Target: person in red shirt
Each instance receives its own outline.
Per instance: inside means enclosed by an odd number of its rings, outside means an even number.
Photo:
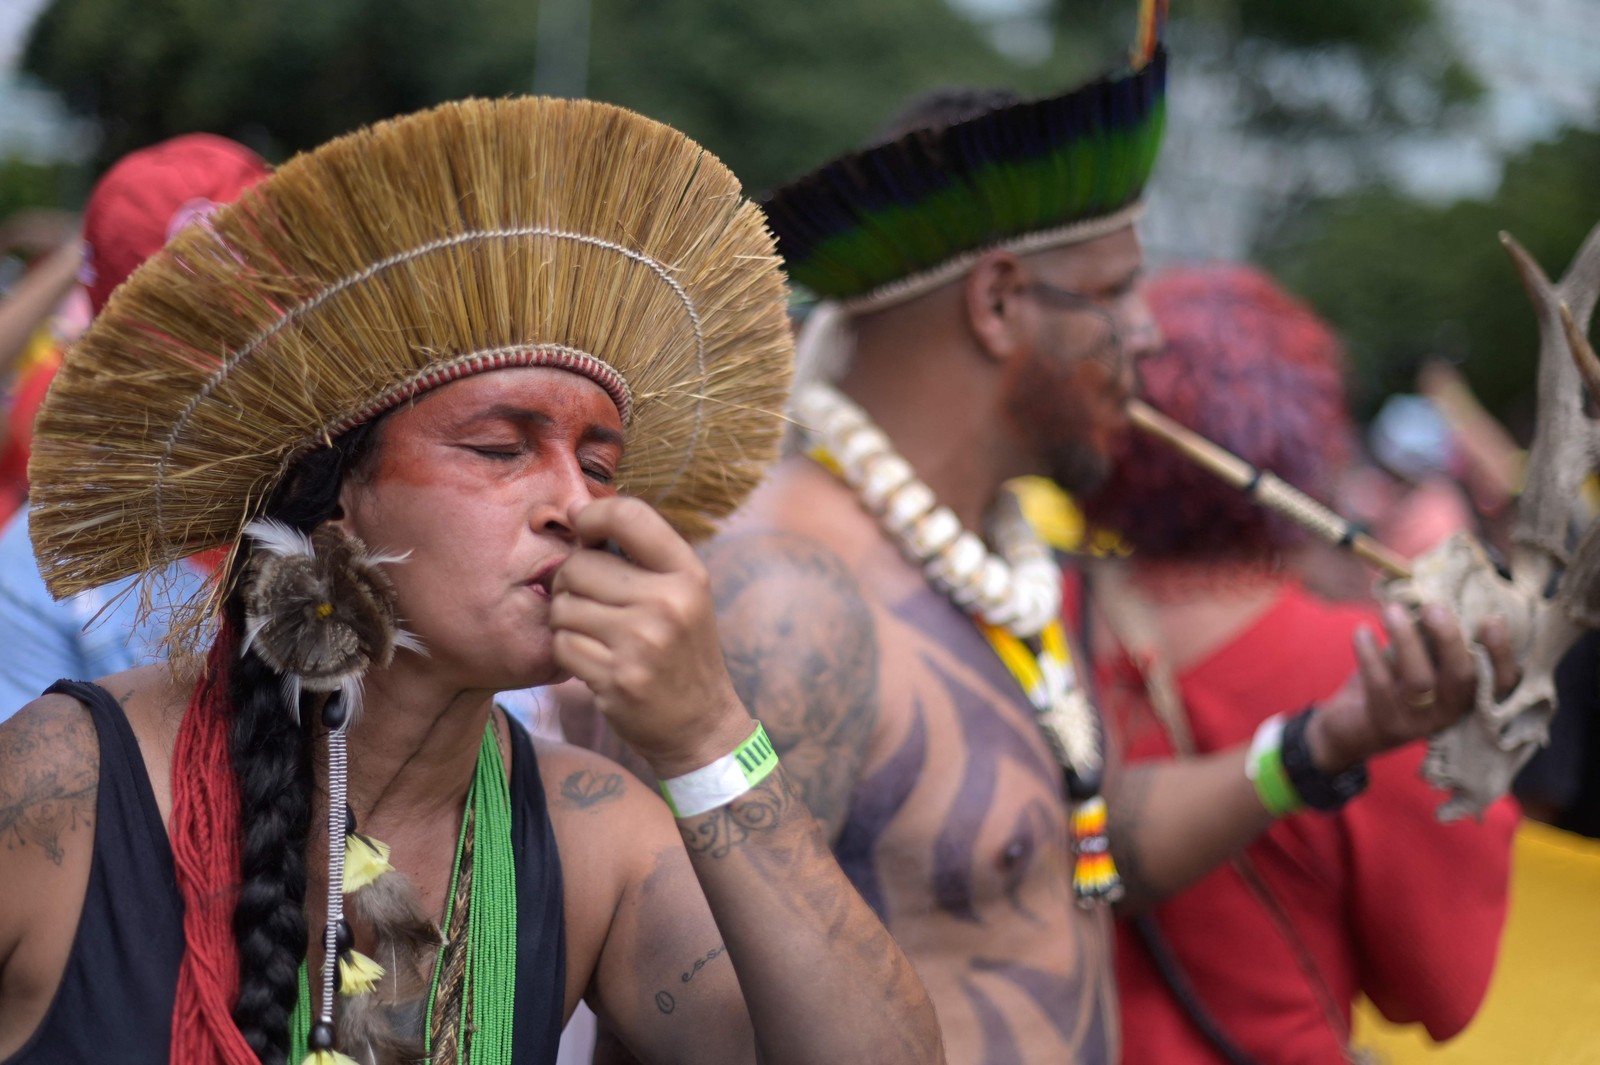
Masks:
[[[1280,1065],[1332,1065],[1349,1061],[1351,1003],[1363,993],[1393,1022],[1420,1023],[1435,1040],[1447,1039],[1468,1024],[1487,989],[1505,917],[1514,807],[1504,799],[1479,822],[1436,823],[1433,810],[1445,797],[1418,778],[1424,746],[1415,743],[1370,761],[1368,789],[1333,811],[1284,815],[1238,858],[1140,915],[1119,920],[1116,962],[1127,1064],[1269,1063]],[[1381,635],[1380,616],[1365,606],[1327,603],[1306,591],[1281,565],[1300,534],[1156,442],[1131,439],[1110,483],[1084,506],[1092,524],[1117,532],[1133,550],[1126,560],[1087,564],[1088,609],[1078,609],[1109,724],[1127,764],[1207,753],[1245,744],[1272,715],[1290,717],[1337,692],[1357,671],[1352,639],[1362,627]],[[1166,343],[1140,367],[1147,400],[1162,411],[1314,495],[1327,487],[1344,456],[1348,433],[1338,340],[1313,313],[1248,266],[1170,270],[1146,288]]]

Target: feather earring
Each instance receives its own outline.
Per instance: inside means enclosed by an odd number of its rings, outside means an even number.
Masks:
[[[353,719],[360,714],[362,695],[361,677],[370,665],[388,666],[398,647],[426,654],[422,641],[397,626],[393,588],[381,565],[403,561],[408,556],[371,553],[361,541],[331,526],[323,526],[310,537],[277,521],[264,519],[251,522],[244,531],[256,545],[244,576],[245,630],[240,653],[253,649],[283,680],[285,701],[298,718],[301,691],[341,692],[341,702]]]
[[[321,710],[328,743],[329,893],[324,944],[322,1008],[308,1036],[308,1065],[377,1065],[417,1058],[417,1046],[395,1031],[387,1007],[397,1001],[396,988],[418,989],[427,937],[437,946],[440,936],[415,913],[402,914],[398,927],[378,929],[379,953],[393,956],[392,968],[355,950],[352,928],[344,917],[347,893],[352,901],[378,891],[378,900],[413,897],[403,879],[392,874],[387,845],[358,834],[347,801],[347,733],[361,706],[363,677],[370,666],[387,667],[399,647],[425,654],[421,641],[398,627],[393,587],[381,567],[407,556],[373,553],[359,540],[329,525],[308,536],[280,522],[258,519],[243,530],[255,545],[244,576],[245,629],[241,653],[252,650],[283,679],[284,702],[298,715],[302,693],[330,693]]]

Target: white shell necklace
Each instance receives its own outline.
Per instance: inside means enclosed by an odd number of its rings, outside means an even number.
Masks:
[[[992,553],[977,535],[965,529],[953,511],[942,505],[862,409],[830,385],[809,383],[795,393],[794,410],[802,431],[832,459],[842,477],[910,561],[921,566],[927,579],[961,608],[1023,639],[1034,638],[1061,613],[1062,573],[1051,552],[1026,521],[1013,494],[1001,491],[988,519],[988,531],[997,551]]]

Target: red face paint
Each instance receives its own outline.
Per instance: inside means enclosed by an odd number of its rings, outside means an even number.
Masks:
[[[401,624],[427,643],[432,667],[472,688],[513,689],[555,679],[549,651],[549,579],[575,545],[567,520],[571,506],[615,493],[613,481],[622,453],[622,427],[616,407],[603,389],[583,376],[549,367],[497,370],[447,384],[388,415],[378,429],[376,452],[367,469],[349,477],[340,496],[348,529],[375,549],[392,553],[411,552],[406,561],[386,567],[396,591]]]

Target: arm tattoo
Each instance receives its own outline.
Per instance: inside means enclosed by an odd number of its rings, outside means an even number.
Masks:
[[[786,768],[798,784],[805,803],[833,838],[839,832],[877,715],[879,653],[873,617],[851,573],[834,553],[812,539],[789,533],[749,533],[716,542],[707,557],[727,667],[736,690],[748,710],[764,724]]]
[[[753,789],[728,804],[695,817],[679,820],[678,825],[686,847],[691,854],[706,855],[713,859],[723,859],[752,836],[776,828],[792,813],[797,795],[782,769],[775,771]]]
[[[580,770],[565,777],[560,786],[560,793],[565,804],[580,809],[589,809],[618,798],[624,793],[624,781],[621,773],[607,773],[597,774],[587,770]]]
[[[37,705],[0,728],[0,837],[8,851],[36,845],[53,864],[61,865],[66,855],[61,836],[93,822],[98,793],[98,741],[94,725],[86,712],[75,704],[53,700]]]
[[[692,967],[680,975],[680,983],[689,984],[700,972],[705,965],[726,953],[726,946],[720,943],[705,954],[694,961]],[[676,1008],[676,998],[668,991],[663,989],[656,992],[654,999],[658,1011],[665,1015],[671,1014]]]
[[[680,975],[680,983],[689,984],[697,974],[709,963],[726,952],[726,946],[720,943],[701,957],[696,959],[691,968]]]
[[[1161,894],[1145,874],[1142,862],[1140,837],[1152,780],[1152,771],[1146,767],[1125,767],[1115,791],[1107,796],[1107,835],[1112,857],[1125,889],[1122,906],[1135,906],[1159,898]]]

